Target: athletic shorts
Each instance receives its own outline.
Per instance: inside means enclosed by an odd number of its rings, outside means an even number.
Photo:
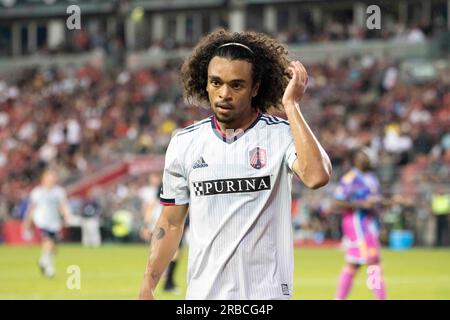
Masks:
[[[49,239],[55,241],[55,242],[59,240],[59,232],[57,231],[52,231],[45,229],[39,229],[40,231],[41,237],[44,239]]]
[[[348,263],[359,264],[372,264],[380,262],[380,248],[378,228],[375,221],[369,216],[363,216],[356,214],[343,216],[343,221],[342,228],[344,235],[344,243],[346,250],[346,255],[345,259]]]

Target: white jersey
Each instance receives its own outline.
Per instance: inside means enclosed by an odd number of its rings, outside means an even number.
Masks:
[[[293,241],[291,221],[291,201],[292,165],[297,157],[289,123],[279,118],[260,114],[248,129],[233,138],[228,139],[221,133],[213,116],[180,131],[172,137],[166,154],[161,201],[163,205],[180,205],[189,203],[190,231],[188,241],[189,246],[187,299],[288,299],[292,296],[293,274]]]
[[[56,232],[61,229],[62,223],[60,212],[61,203],[67,199],[65,190],[59,186],[55,186],[50,189],[41,186],[37,186],[32,191],[30,197],[30,205],[34,205],[33,221],[38,228],[45,229],[49,231]]]

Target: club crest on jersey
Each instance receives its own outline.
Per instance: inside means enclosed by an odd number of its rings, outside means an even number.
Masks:
[[[266,149],[264,149],[260,147],[257,147],[249,151],[249,161],[251,166],[256,169],[259,169],[264,168],[267,162],[267,154]]]

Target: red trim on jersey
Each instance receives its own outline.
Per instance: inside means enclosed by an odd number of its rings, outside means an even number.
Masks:
[[[165,206],[175,206],[176,204],[175,203],[171,203],[159,201],[161,202],[159,203]]]
[[[222,131],[218,125],[217,120],[215,116],[213,116],[213,121],[215,129],[219,132],[222,137],[226,139],[227,138],[226,134]],[[243,132],[245,132],[249,129],[253,127],[256,123],[260,116],[260,112],[258,112],[255,119],[252,122]]]
[[[220,134],[223,138],[226,138],[225,132],[224,134],[223,132],[218,125],[215,115],[213,118],[215,130],[216,128]]]

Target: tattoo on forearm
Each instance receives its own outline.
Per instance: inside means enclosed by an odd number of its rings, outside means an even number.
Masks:
[[[162,239],[165,235],[165,230],[161,227],[160,227],[157,234],[156,235],[156,239],[158,240]]]

